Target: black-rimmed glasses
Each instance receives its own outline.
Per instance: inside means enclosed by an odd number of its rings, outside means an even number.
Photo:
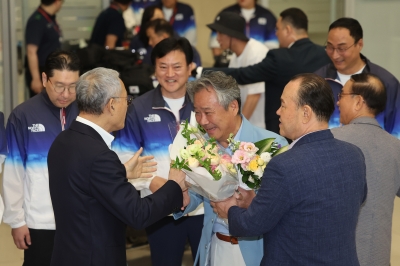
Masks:
[[[325,49],[327,53],[334,53],[335,49],[338,53],[339,54],[343,54],[349,49],[355,45],[357,43],[354,43],[354,44],[346,48],[341,47],[335,48],[331,45],[330,44],[326,45],[325,44]]]
[[[48,79],[53,88],[56,93],[63,93],[67,88],[67,91],[71,94],[75,94],[76,92],[76,84],[72,84],[68,86],[60,85],[54,85],[50,79]]]

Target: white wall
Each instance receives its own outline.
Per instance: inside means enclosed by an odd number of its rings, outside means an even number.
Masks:
[[[373,62],[383,67],[389,71],[399,79],[400,79],[400,18],[400,1],[396,0],[347,0],[346,5],[346,16],[352,17],[358,20],[363,27],[364,35],[364,46],[362,53]]]

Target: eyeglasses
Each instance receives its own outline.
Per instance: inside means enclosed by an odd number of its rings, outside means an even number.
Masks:
[[[339,92],[338,95],[338,100],[340,100],[342,96],[349,95],[361,95],[359,94],[353,93],[349,93]]]
[[[134,98],[132,97],[134,96],[128,95],[126,96],[128,97],[110,97],[115,99],[116,98],[126,98],[127,102],[127,105],[130,105],[132,102]]]
[[[49,78],[48,80],[51,84],[55,92],[59,93],[63,93],[65,90],[66,88],[70,94],[75,94],[76,92],[76,84],[72,84],[68,86],[58,85],[55,86]]]
[[[334,53],[335,50],[340,54],[342,55],[343,54],[349,49],[355,45],[357,43],[354,43],[354,44],[346,48],[338,47],[340,48],[335,48],[331,45],[325,45],[325,49],[327,53]]]

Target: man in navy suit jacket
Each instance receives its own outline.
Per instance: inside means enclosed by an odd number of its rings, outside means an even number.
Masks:
[[[281,97],[281,106],[276,113],[280,116],[280,131],[281,135],[293,140],[288,151],[273,158],[267,166],[263,176],[261,187],[249,206],[242,201],[240,195],[219,203],[212,203],[214,209],[222,218],[229,217],[229,232],[238,236],[256,236],[263,233],[264,245],[264,256],[260,264],[269,266],[280,265],[344,265],[348,266],[359,265],[356,251],[355,234],[360,206],[364,202],[367,190],[366,181],[366,169],[363,153],[354,145],[334,139],[328,127],[328,121],[334,109],[334,98],[328,83],[322,78],[314,74],[301,74],[294,77],[286,86]]]
[[[144,228],[182,207],[183,199],[182,191],[185,175],[181,171],[170,170],[170,179],[155,193],[145,198],[141,199],[137,191],[125,178],[145,177],[150,174],[141,174],[142,171],[155,171],[153,167],[148,168],[147,157],[138,159],[139,152],[123,166],[116,154],[109,148],[114,137],[109,133],[123,128],[128,105],[133,99],[128,95],[117,71],[103,68],[96,68],[81,76],[77,85],[77,102],[80,113],[76,120],[71,125],[68,130],[63,131],[55,140],[50,148],[48,158],[49,180],[50,192],[55,215],[56,229],[51,265],[56,266],[86,266],[126,266],[125,239],[125,224],[138,228]]]

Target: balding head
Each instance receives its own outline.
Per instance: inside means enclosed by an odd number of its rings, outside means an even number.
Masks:
[[[340,111],[340,122],[345,125],[350,123],[353,120],[359,117],[374,117],[385,109],[386,101],[386,90],[384,85],[378,77],[374,75],[365,73],[352,75],[351,79],[347,81],[339,95],[337,103]]]
[[[368,108],[374,116],[375,116],[381,112],[385,109],[387,96],[386,95],[386,89],[383,83],[380,78],[372,74],[368,73],[362,73],[360,74],[352,75],[351,79],[352,83],[351,89],[353,93],[362,96]]]

